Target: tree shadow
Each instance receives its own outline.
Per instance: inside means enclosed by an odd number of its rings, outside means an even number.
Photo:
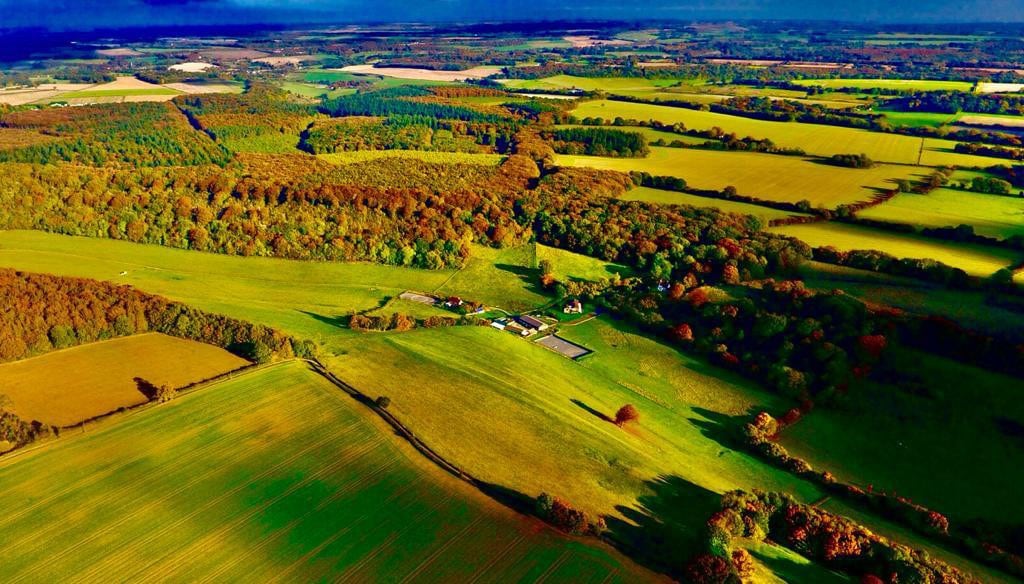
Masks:
[[[140,377],[134,377],[133,380],[136,384],[136,388],[145,396],[147,400],[152,400],[156,395],[158,388],[156,385]]]
[[[625,520],[614,516],[606,518],[609,539],[615,547],[639,563],[654,570],[664,573],[681,580],[683,567],[690,558],[701,550],[704,544],[706,520],[720,507],[720,495],[677,476],[663,475],[644,483],[649,492],[638,497],[635,507],[620,506],[615,507]]]
[[[574,399],[569,400],[575,405],[604,421],[609,422],[613,422],[612,418],[599,411],[592,408],[585,403],[579,400]]]
[[[800,563],[789,560],[784,557],[769,554],[757,548],[748,548],[749,553],[772,573],[788,582],[808,582],[837,583],[849,582],[849,579],[814,563]]]
[[[702,434],[721,445],[730,449],[743,450],[740,440],[742,427],[761,409],[752,406],[745,414],[733,416],[704,408],[695,407],[691,410],[705,419],[693,418],[688,418],[689,422],[700,429]]]
[[[349,317],[347,316],[328,316],[304,310],[299,310],[297,311],[320,322],[332,326],[340,328],[347,328]]]
[[[536,517],[536,499],[525,494],[517,490],[500,485],[479,480],[475,480],[474,484],[480,491],[502,504],[523,514]]]
[[[496,269],[516,275],[527,289],[534,292],[542,292],[539,280],[541,272],[537,269],[511,264],[501,263],[497,263],[493,265]]]

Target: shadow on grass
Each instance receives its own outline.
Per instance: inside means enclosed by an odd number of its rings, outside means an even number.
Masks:
[[[617,506],[617,510],[626,520],[615,517],[607,518],[608,536],[614,546],[640,564],[678,579],[682,578],[682,570],[686,562],[703,547],[706,520],[720,507],[720,495],[677,476],[662,475],[645,483],[649,493],[639,496],[635,506]]]
[[[516,275],[520,280],[528,291],[539,293],[544,293],[539,281],[540,275],[539,270],[517,265],[502,263],[493,264],[496,269]]]
[[[348,322],[350,317],[346,316],[329,316],[303,310],[299,310],[297,311],[320,322],[332,326],[340,328],[348,328]]]
[[[805,582],[836,583],[851,582],[851,580],[841,575],[813,563],[798,563],[781,556],[769,554],[760,549],[754,548],[747,548],[751,555],[778,577],[787,582]]]
[[[579,400],[575,399],[569,400],[575,405],[604,421],[612,423],[613,421],[610,417],[599,411],[592,408],[585,403]]]

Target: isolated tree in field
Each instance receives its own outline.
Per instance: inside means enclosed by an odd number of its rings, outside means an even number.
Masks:
[[[159,403],[164,403],[170,401],[176,397],[177,397],[177,391],[169,385],[165,384],[156,388],[151,401],[155,401]]]
[[[539,263],[540,280],[543,286],[548,287],[554,284],[555,280],[553,263],[548,259],[542,259]]]
[[[632,404],[623,405],[616,413],[615,418],[615,424],[621,426],[628,422],[636,420],[639,418],[639,412]]]

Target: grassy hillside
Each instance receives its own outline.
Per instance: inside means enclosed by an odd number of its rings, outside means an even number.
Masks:
[[[0,365],[0,393],[6,394],[13,403],[13,411],[25,420],[38,420],[51,425],[66,426],[125,407],[136,405],[148,400],[138,379],[154,386],[168,385],[178,388],[245,366],[248,362],[218,347],[156,333],[119,338],[75,347],[20,361]]]
[[[84,436],[67,439],[0,463],[0,488],[11,511],[0,518],[5,534],[4,572],[6,581],[99,580],[269,580],[310,581],[345,578],[361,581],[396,581],[406,578],[438,582],[479,578],[484,581],[535,580],[543,575],[555,581],[652,581],[654,577],[607,548],[565,538],[494,503],[466,485],[429,466],[338,389],[296,362],[249,374],[137,414]]]
[[[565,166],[580,166],[622,171],[644,171],[654,175],[676,176],[685,179],[690,186],[700,189],[720,190],[727,186],[734,186],[740,194],[769,200],[794,203],[806,199],[814,205],[832,208],[836,206],[870,199],[881,189],[893,188],[897,179],[917,179],[926,174],[924,169],[900,165],[878,165],[870,169],[852,169],[823,164],[806,158],[756,153],[651,147],[651,155],[645,158],[618,158],[570,155],[558,155],[555,163]]]

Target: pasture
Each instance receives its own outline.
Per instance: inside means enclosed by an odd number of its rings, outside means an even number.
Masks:
[[[798,238],[813,246],[832,246],[840,250],[879,250],[900,258],[933,259],[961,269],[974,276],[988,277],[1001,268],[1005,268],[1020,261],[1022,253],[1002,248],[973,244],[950,242],[908,234],[904,234],[855,225],[830,222],[822,223],[773,227],[769,231]]]
[[[665,175],[684,178],[689,186],[699,189],[720,190],[727,186],[734,186],[740,194],[775,201],[794,203],[807,199],[814,206],[833,208],[839,205],[871,199],[879,190],[893,188],[897,179],[917,179],[925,175],[922,168],[899,165],[878,165],[869,169],[854,169],[824,164],[808,158],[758,153],[652,147],[650,155],[645,158],[618,158],[570,155],[556,155],[556,164],[567,166],[580,166],[622,171],[644,171],[654,175]]]
[[[657,577],[597,542],[566,538],[532,519],[515,514],[427,462],[378,420],[324,379],[294,361],[251,373],[114,422],[86,435],[73,436],[0,463],[0,489],[11,510],[0,519],[5,535],[3,569],[6,581],[108,580],[175,581],[316,581],[330,579],[443,582],[476,579],[489,582],[531,581],[547,577],[553,581],[618,582],[657,581]]]
[[[687,205],[697,207],[716,208],[722,211],[756,216],[766,224],[769,220],[804,215],[800,213],[789,212],[747,203],[715,199],[677,192],[644,187],[637,187],[627,192],[621,199],[626,200],[633,200],[664,204],[672,204]]]
[[[756,407],[782,406],[775,397],[752,388],[750,384],[691,359],[659,343],[597,319],[575,326],[561,326],[559,336],[596,351],[581,362],[573,362],[543,347],[489,327],[416,330],[405,334],[364,336],[346,342],[342,353],[325,363],[342,378],[371,395],[387,395],[393,400],[389,409],[430,446],[481,479],[527,493],[547,492],[563,497],[588,511],[624,517],[619,505],[635,508],[658,476],[676,476],[705,490],[720,492],[746,485],[789,490],[813,498],[816,488],[721,444],[717,438],[735,423],[730,419]],[[640,423],[624,431],[600,416],[611,416],[625,403],[633,403],[641,413]]]
[[[795,80],[794,83],[807,86],[819,86],[827,88],[851,88],[864,90],[877,89],[891,89],[907,91],[958,91],[971,92],[974,86],[974,82],[964,81],[935,80],[879,79],[830,78],[828,79],[803,79]]]
[[[0,365],[0,393],[6,394],[13,403],[13,412],[25,420],[38,420],[48,425],[67,426],[122,408],[134,406],[149,401],[143,390],[148,389],[136,379],[155,386],[168,385],[179,388],[249,365],[247,361],[215,346],[155,333],[149,333],[97,342],[48,353],[32,358]]]
[[[944,188],[935,190],[926,195],[902,193],[883,204],[863,210],[857,215],[864,218],[910,224],[923,227],[945,227],[965,224],[973,226],[977,234],[1003,239],[1016,235],[1024,236],[1024,198],[983,194]]]
[[[710,112],[650,104],[597,100],[582,103],[571,113],[578,118],[597,117],[612,121],[615,117],[640,120],[657,120],[667,123],[683,123],[690,129],[709,130],[715,127],[744,136],[770,139],[781,147],[801,148],[809,154],[823,156],[836,154],[865,153],[875,161],[905,164],[922,164],[927,166],[956,165],[971,167],[998,164],[998,159],[954,153],[955,142],[932,138],[920,138],[826,125],[767,121]]]

